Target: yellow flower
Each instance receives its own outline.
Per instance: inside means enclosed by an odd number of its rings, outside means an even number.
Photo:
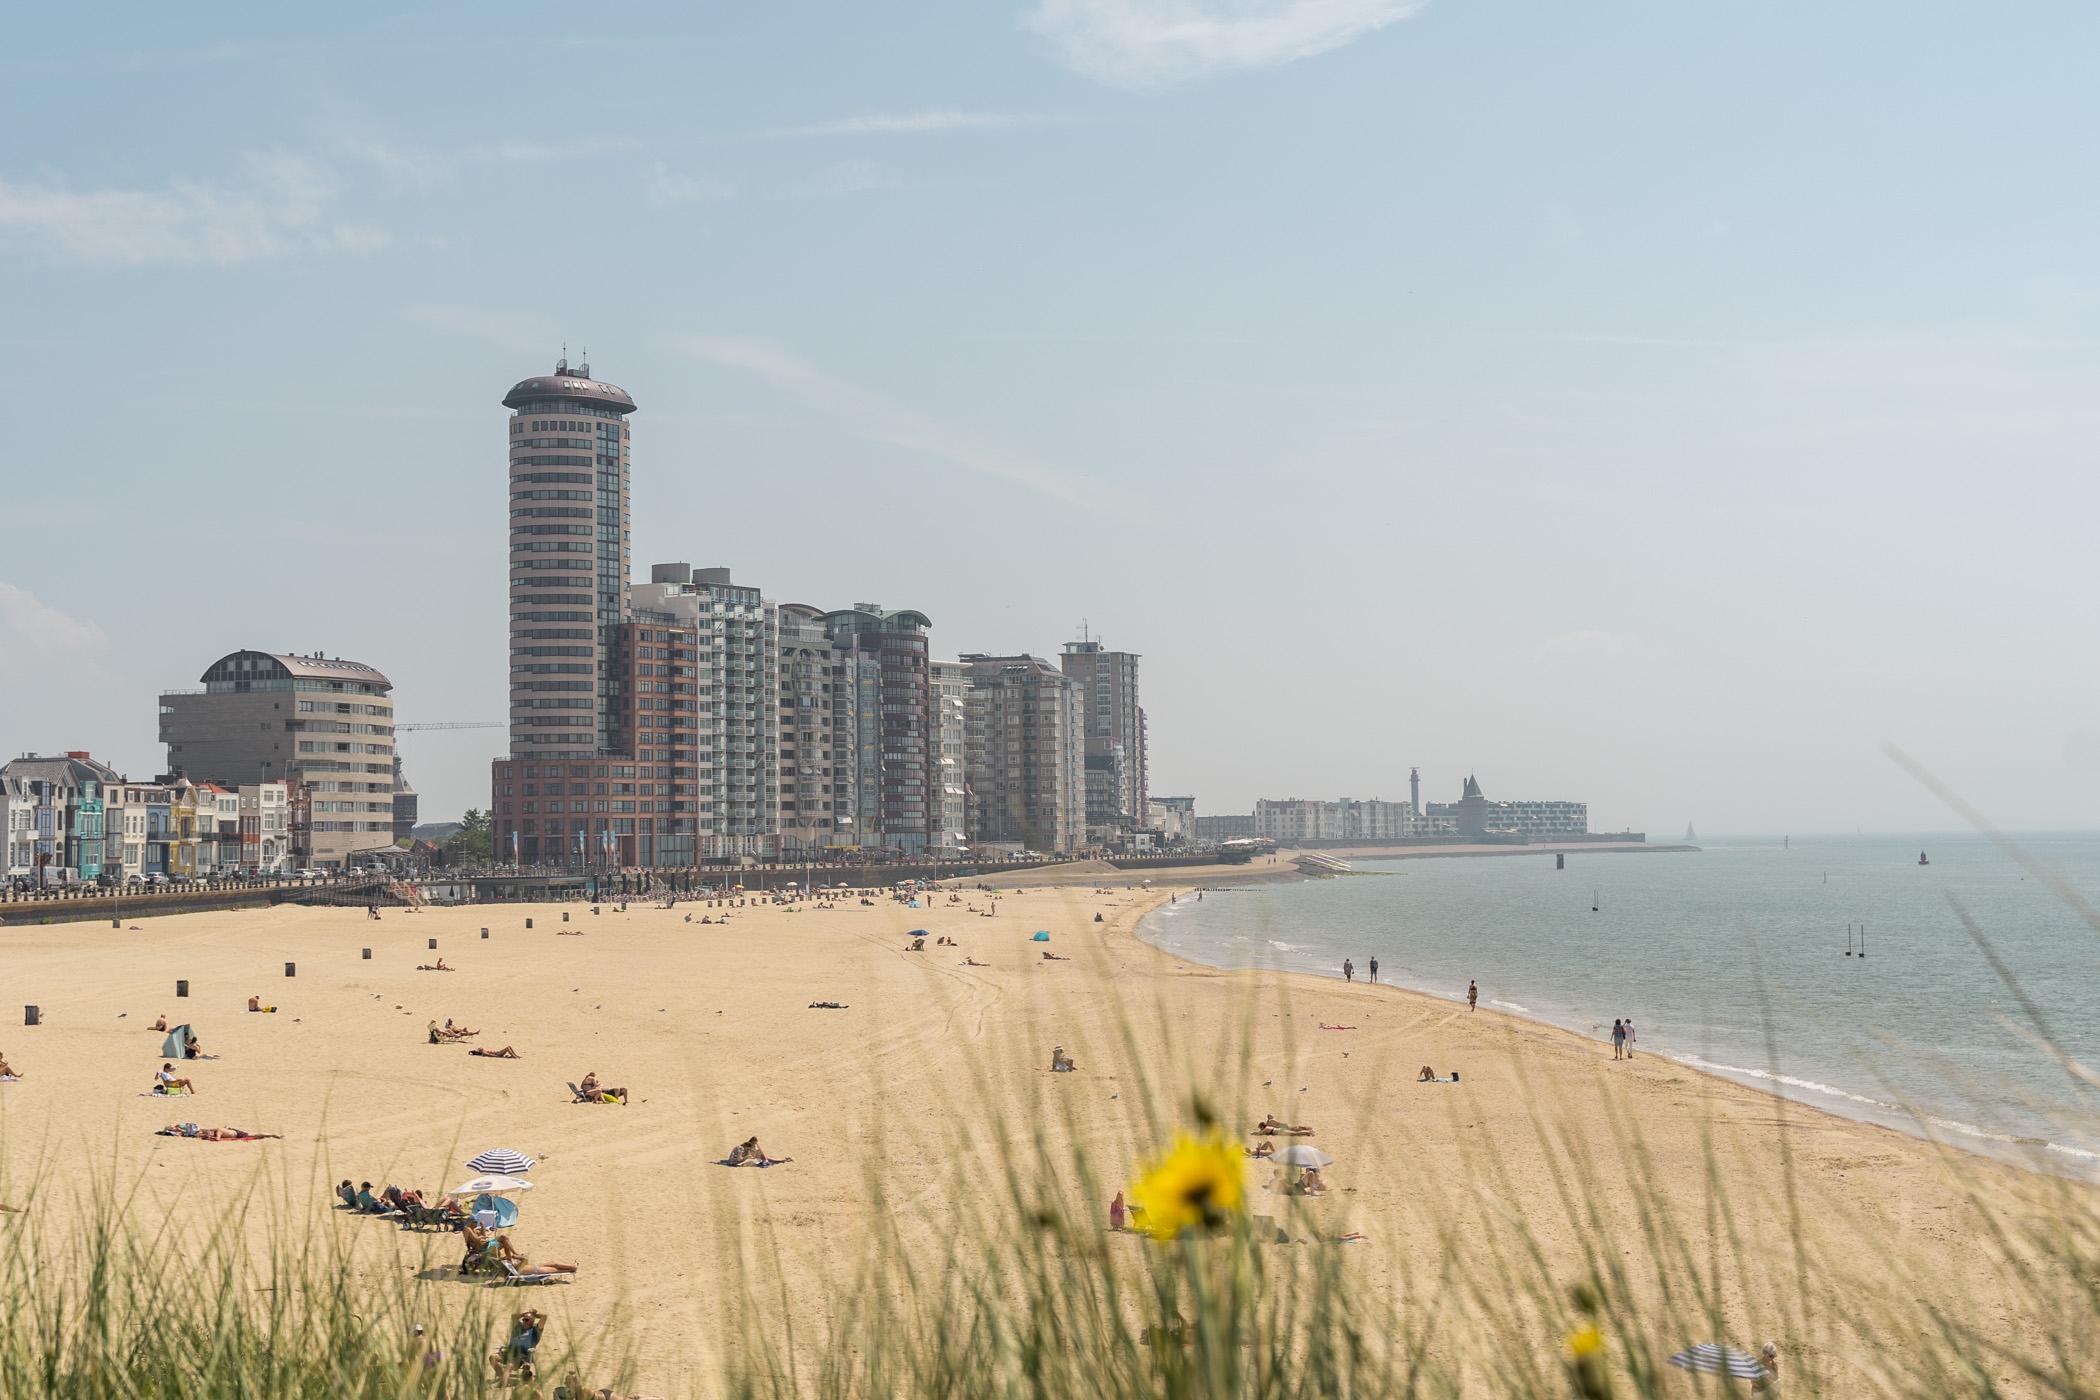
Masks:
[[[1150,1165],[1130,1190],[1134,1225],[1160,1240],[1171,1240],[1190,1230],[1216,1230],[1245,1207],[1243,1154],[1215,1131],[1201,1139],[1180,1134],[1173,1149]]]
[[[1567,1334],[1566,1340],[1569,1373],[1575,1395],[1581,1400],[1611,1400],[1613,1392],[1606,1364],[1604,1339],[1596,1325],[1587,1324]]]

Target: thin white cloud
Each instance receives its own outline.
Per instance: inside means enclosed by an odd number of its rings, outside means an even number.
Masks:
[[[663,164],[658,162],[644,180],[644,193],[648,203],[655,207],[666,208],[727,201],[735,197],[735,187],[725,181],[673,171]]]
[[[842,196],[903,188],[903,183],[877,163],[865,160],[839,162],[820,171],[804,187],[813,194]]]
[[[830,374],[777,343],[762,339],[687,334],[668,337],[669,348],[705,363],[751,375],[798,399],[806,408],[825,415],[865,440],[888,444],[1029,489],[1061,503],[1093,514],[1128,514],[1138,508],[1135,498],[1122,489],[1045,465],[982,440],[966,428],[894,402],[879,393]]]
[[[1327,52],[1419,12],[1427,0],[1038,0],[1021,22],[1050,41],[1068,67],[1111,86],[1140,90],[1164,88],[1220,72],[1274,66]]]
[[[463,154],[469,160],[514,164],[585,158],[638,150],[642,144],[636,139],[629,137],[601,137],[548,142],[510,140],[474,145],[467,148]]]
[[[102,629],[92,622],[78,619],[42,601],[35,594],[17,585],[0,581],[0,654],[33,656],[42,659],[80,659],[100,655],[109,644]]]
[[[452,173],[452,162],[435,152],[392,145],[365,137],[348,137],[338,143],[343,155],[373,166],[388,184],[398,189],[428,189],[448,179]]]
[[[28,186],[0,181],[0,239],[64,260],[97,265],[230,264],[303,254],[371,251],[393,242],[384,230],[336,217],[340,185],[329,167],[285,153],[258,153],[244,158],[245,179],[238,184],[215,184],[178,178],[160,190],[117,189],[80,192],[61,185]]]
[[[944,109],[894,113],[871,113],[824,121],[766,129],[756,135],[781,138],[881,137],[1065,125],[1077,120],[1073,115],[1059,113],[975,111]]]

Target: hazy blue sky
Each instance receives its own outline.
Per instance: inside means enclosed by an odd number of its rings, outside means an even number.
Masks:
[[[1474,769],[1491,796],[1586,798],[1600,827],[1893,830],[1954,824],[1879,752],[1897,741],[2011,826],[2093,826],[2100,781],[2100,485],[2098,5],[1746,0],[1013,0],[915,4],[512,4],[422,14],[274,5],[35,7],[11,15],[0,76],[0,318],[13,414],[0,455],[0,748],[89,748],[138,774],[159,767],[153,697],[235,647],[326,649],[389,671],[404,721],[504,717],[505,388],[568,351],[635,395],[636,559],[725,564],[781,600],[921,608],[940,649],[1055,652],[1080,626],[1144,656],[1156,792],[1193,791],[1202,811],[1246,810],[1254,796],[1403,795],[1410,764],[1443,799]],[[405,739],[430,818],[483,802],[498,730]]]

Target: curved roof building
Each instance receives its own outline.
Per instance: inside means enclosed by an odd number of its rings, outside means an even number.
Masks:
[[[590,756],[614,750],[616,710],[610,690],[609,631],[625,618],[625,587],[631,572],[630,431],[626,419],[637,407],[625,390],[591,377],[587,362],[571,372],[564,357],[551,374],[521,379],[502,399],[511,412],[507,436],[510,727],[510,753],[520,758]]]

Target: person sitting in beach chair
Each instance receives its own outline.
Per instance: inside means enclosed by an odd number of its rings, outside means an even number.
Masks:
[[[512,1059],[522,1058],[513,1047],[507,1045],[499,1049],[493,1050],[483,1047],[477,1047],[470,1050],[469,1054],[474,1057]]]
[[[1257,1135],[1268,1136],[1284,1135],[1291,1136],[1307,1136],[1314,1135],[1314,1129],[1309,1126],[1288,1124],[1270,1114],[1262,1120],[1254,1131]]]
[[[1246,1150],[1249,1157],[1257,1159],[1268,1159],[1273,1158],[1276,1149],[1273,1141],[1266,1141]]]
[[[528,1379],[534,1378],[533,1356],[543,1336],[546,1320],[544,1313],[529,1309],[518,1314],[513,1321],[511,1335],[505,1346],[492,1357],[498,1385],[505,1384],[513,1377]]]
[[[1075,1062],[1068,1056],[1062,1046],[1056,1046],[1053,1050],[1052,1060],[1050,1068],[1053,1073],[1071,1072],[1075,1071],[1077,1067]]]
[[[11,1082],[20,1080],[23,1076],[8,1063],[3,1052],[0,1052],[0,1080]]]
[[[791,1162],[793,1158],[772,1158],[765,1153],[754,1135],[733,1149],[724,1160],[724,1164],[733,1167],[749,1165],[763,1167]]]
[[[587,1072],[580,1084],[570,1086],[578,1102],[617,1104],[624,1105],[628,1097],[625,1087],[607,1087],[601,1085],[595,1072]]]
[[[923,951],[925,944],[925,939],[922,937],[913,939],[908,947],[907,951]]]
[[[511,1279],[549,1278],[559,1275],[575,1275],[579,1270],[577,1264],[555,1261],[533,1263],[516,1250],[507,1233],[497,1235],[495,1239],[497,1257]]]
[[[345,1206],[353,1211],[360,1208],[355,1187],[349,1179],[345,1177],[335,1189],[335,1193]]]
[[[371,1182],[365,1181],[360,1183],[355,1199],[356,1208],[364,1214],[381,1215],[388,1213],[388,1208],[378,1197],[373,1194]]]
[[[458,1039],[471,1038],[480,1034],[478,1029],[455,1025],[449,1016],[441,1029],[443,1033],[450,1038]]]
[[[441,955],[434,965],[418,965],[415,971],[451,972],[457,970],[445,964]]]
[[[155,1092],[163,1094],[190,1093],[196,1092],[193,1082],[186,1077],[176,1076],[172,1070],[172,1062],[164,1062],[156,1077]]]

